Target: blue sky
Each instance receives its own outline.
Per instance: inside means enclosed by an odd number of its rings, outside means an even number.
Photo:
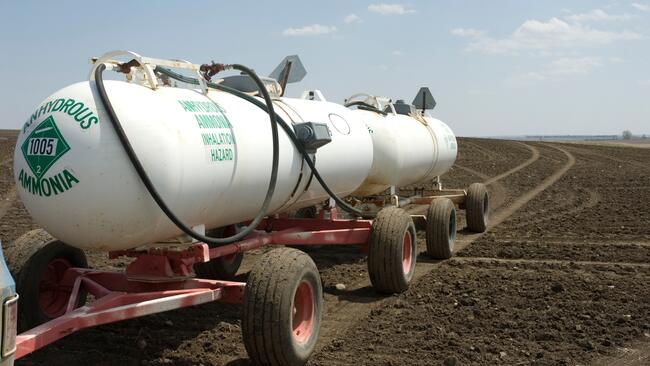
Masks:
[[[216,61],[245,63],[266,76],[286,54],[299,54],[308,71],[305,80],[288,88],[288,96],[298,96],[303,89],[320,89],[330,101],[341,102],[347,96],[361,91],[410,101],[421,86],[429,86],[438,102],[434,115],[448,123],[459,136],[486,136],[532,134],[618,134],[624,129],[650,134],[650,0],[610,1],[523,1],[519,0],[374,2],[370,1],[246,1],[228,2],[206,1],[5,1],[0,2],[0,68],[3,72],[0,88],[0,128],[18,128],[43,99],[60,88],[88,77],[88,58],[115,49],[127,49],[152,57],[187,59],[197,63]]]

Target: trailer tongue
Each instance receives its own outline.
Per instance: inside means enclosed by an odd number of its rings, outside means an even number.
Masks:
[[[253,269],[246,284],[232,281],[244,252],[266,245],[356,245],[368,253],[368,270],[372,284],[379,293],[405,292],[413,275],[417,257],[416,228],[426,230],[428,255],[444,260],[452,255],[456,229],[456,206],[466,209],[470,230],[485,231],[489,208],[486,188],[478,183],[467,189],[443,190],[439,178],[453,166],[457,151],[456,138],[448,126],[424,112],[436,105],[427,88],[419,92],[412,105],[366,94],[354,95],[343,105],[328,102],[319,90],[306,91],[300,99],[283,97],[287,83],[301,80],[305,73],[297,56],[286,58],[268,78],[261,78],[245,66],[216,64],[195,65],[184,61],[152,59],[127,51],[115,51],[93,60],[89,81],[73,84],[55,93],[40,104],[20,133],[13,160],[18,193],[28,212],[44,230],[31,231],[16,241],[7,255],[10,268],[17,280],[19,328],[26,331],[17,337],[18,358],[80,329],[211,301],[243,303],[242,335],[249,355],[256,364],[304,365],[317,342],[323,294],[317,269],[310,257],[295,248],[277,248],[264,255]],[[123,256],[134,258],[123,273],[88,269],[84,249],[105,250],[111,258]],[[437,187],[424,195],[401,197],[396,187],[435,180]],[[409,215],[402,207],[407,204],[427,206],[427,215]],[[126,81],[103,80],[105,69],[126,75]],[[230,69],[242,71],[242,75],[214,77]],[[86,294],[91,294],[94,300],[86,305]]]

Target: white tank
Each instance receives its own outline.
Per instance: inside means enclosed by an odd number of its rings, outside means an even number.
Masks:
[[[180,235],[180,231],[166,216],[149,195],[127,157],[101,103],[93,82],[81,82],[62,89],[46,99],[34,112],[19,135],[14,157],[16,185],[22,201],[34,220],[54,236],[73,246],[86,249],[119,250],[161,241]],[[109,97],[136,152],[158,191],[178,217],[191,226],[219,227],[252,219],[258,212],[267,190],[271,170],[272,148],[269,114],[245,100],[224,92],[210,91],[207,96],[196,90],[165,87],[154,90],[137,84],[107,80],[105,84]],[[372,163],[372,141],[365,125],[353,112],[340,105],[327,102],[284,98],[276,112],[287,121],[298,120],[327,123],[333,140],[316,152],[316,166],[333,191],[341,196],[347,196],[359,187],[368,174]],[[278,183],[270,208],[271,213],[309,206],[327,199],[327,194],[315,179],[310,179],[310,171],[285,133],[280,129],[280,153]]]
[[[53,94],[37,107],[21,130],[14,155],[14,171],[17,189],[22,201],[36,223],[67,244],[83,249],[120,250],[174,239],[183,234],[166,216],[149,195],[123,149],[103,107],[93,80],[69,86]],[[198,230],[219,227],[253,219],[260,209],[270,178],[272,153],[271,129],[267,113],[245,100],[227,93],[213,90],[204,95],[200,90],[165,87],[154,89],[135,83],[107,80],[105,87],[121,123],[144,167],[162,197],[182,221]],[[332,141],[318,150],[315,156],[316,167],[337,196],[377,194],[390,186],[416,183],[443,174],[452,166],[456,156],[456,140],[450,129],[443,123],[433,118],[392,114],[385,116],[367,111],[351,110],[335,103],[302,99],[280,98],[274,102],[276,111],[286,122],[319,122],[328,124]],[[329,198],[285,133],[280,129],[279,179],[268,213],[279,213],[316,204]]]
[[[441,121],[431,117],[413,116],[391,113],[386,115],[364,110],[358,109],[353,112],[362,119],[367,126],[373,142],[373,162],[368,176],[360,187],[353,194],[361,196],[373,195],[382,192],[391,186],[400,186],[417,183],[432,179],[445,173],[453,166],[457,153],[457,144],[455,136],[449,127]]]

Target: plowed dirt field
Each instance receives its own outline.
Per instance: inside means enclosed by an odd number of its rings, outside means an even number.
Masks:
[[[547,143],[463,138],[459,140],[459,156],[453,169],[442,179],[448,188],[464,188],[473,182],[486,182],[491,195],[491,224],[486,234],[475,234],[464,230],[464,211],[459,211],[455,258],[445,261],[432,261],[423,254],[419,255],[415,278],[408,291],[398,296],[381,296],[371,289],[367,274],[365,256],[353,247],[325,247],[308,251],[319,267],[324,288],[325,304],[317,352],[308,364],[314,365],[650,365],[650,148]],[[249,365],[240,332],[240,305],[208,304],[104,326],[73,334],[18,361],[19,365]],[[0,237],[6,245],[37,225],[33,223],[15,193],[12,164],[15,137],[7,134],[8,140],[0,139]],[[121,268],[125,263],[108,261],[103,253],[88,253],[91,265],[100,268]],[[238,279],[245,281],[252,264],[264,250],[257,250],[246,254]],[[432,188],[426,185],[403,187],[401,193]],[[424,250],[424,233],[418,233],[418,250]],[[411,213],[421,212],[421,207],[409,207]]]

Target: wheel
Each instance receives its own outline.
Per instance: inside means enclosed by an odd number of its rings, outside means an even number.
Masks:
[[[194,270],[197,277],[206,279],[219,280],[232,280],[236,275],[243,259],[243,253],[235,253],[233,254],[213,259],[208,262],[198,263],[194,264]],[[214,237],[222,237],[234,235],[236,228],[235,226],[229,226],[229,227],[210,230],[206,233],[207,236]],[[213,245],[209,245],[210,248],[216,247]]]
[[[456,236],[456,210],[452,201],[446,198],[438,198],[433,200],[429,206],[427,213],[426,241],[427,249],[427,254],[434,259],[447,259],[452,257],[453,249]]]
[[[465,206],[466,206],[466,216],[467,226],[469,230],[478,233],[484,232],[486,230],[489,216],[489,195],[486,186],[480,183],[474,183],[468,188]]]
[[[259,365],[282,365],[295,366],[305,364],[314,349],[319,332],[322,306],[322,288],[319,274],[315,264],[309,256],[298,250],[290,248],[277,248],[266,254],[255,266],[250,273],[243,295],[243,308],[242,333],[245,347],[252,362]]]
[[[55,239],[42,229],[37,229],[26,233],[15,241],[7,248],[6,255],[9,268],[16,282],[16,291],[20,296],[18,310],[18,327],[19,331],[27,330],[58,317],[65,313],[71,293],[73,283],[71,278],[65,275],[69,268],[88,268],[86,257],[82,250],[69,246]],[[86,291],[80,291],[77,307],[84,305],[86,300]]]
[[[417,253],[416,246],[416,229],[411,217],[402,209],[394,207],[388,207],[379,211],[373,223],[368,245],[368,271],[372,285],[377,291],[385,293],[401,293],[407,289],[414,273]]]

